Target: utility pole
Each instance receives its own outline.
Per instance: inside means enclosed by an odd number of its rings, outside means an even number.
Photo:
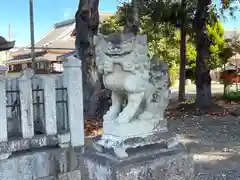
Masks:
[[[36,70],[35,55],[35,49],[34,34],[34,20],[33,5],[33,0],[29,0],[29,5],[30,21],[30,29],[31,45],[31,51],[32,65],[32,69],[34,70],[34,74]]]
[[[8,40],[10,43],[11,39],[11,24],[9,24],[8,29]],[[5,51],[5,60],[8,60],[9,58],[9,51]]]
[[[11,41],[11,24],[9,24],[8,31],[8,41]]]

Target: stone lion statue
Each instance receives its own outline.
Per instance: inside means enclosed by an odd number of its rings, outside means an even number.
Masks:
[[[112,91],[112,105],[109,110],[104,116],[103,130],[104,132],[102,139],[99,143],[104,146],[111,147],[129,137],[142,137],[157,132],[162,132],[167,131],[167,124],[164,118],[164,113],[169,101],[169,82],[168,67],[165,62],[161,62],[157,65],[151,65],[148,55],[147,42],[147,37],[144,35],[122,34],[112,34],[106,37],[100,34],[94,37],[94,42],[97,56],[96,63],[99,70],[103,77],[103,82],[106,88]],[[111,144],[109,139],[111,139]]]
[[[94,37],[95,41],[97,58],[96,62],[100,72],[103,74],[103,80],[106,88],[112,91],[112,105],[104,117],[104,121],[114,121],[117,123],[128,123],[138,118],[163,120],[163,113],[169,101],[169,84],[168,67],[163,61],[158,65],[151,67],[149,58],[147,55],[147,39],[145,35],[141,35],[135,36],[131,34],[112,34],[112,35],[105,37],[101,35]],[[123,108],[124,103],[125,107]]]

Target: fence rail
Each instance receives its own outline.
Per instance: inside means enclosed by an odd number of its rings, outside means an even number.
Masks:
[[[47,146],[54,146],[67,147],[70,143],[74,146],[79,146],[84,145],[83,112],[83,108],[82,94],[76,94],[75,92],[80,90],[82,93],[82,86],[78,85],[82,83],[81,74],[81,65],[79,60],[73,57],[67,57],[64,71],[62,75],[34,76],[31,70],[29,69],[24,70],[22,76],[19,78],[9,79],[5,76],[0,76],[0,160],[3,154],[7,157],[14,152],[35,148]],[[72,107],[79,107],[79,109],[71,108]],[[79,78],[75,76],[79,74]]]
[[[59,123],[58,124],[58,131],[60,132],[64,132],[69,130],[68,111],[68,105],[67,88],[62,87],[64,88],[56,88],[56,93],[57,101],[56,99],[57,113],[57,118]]]
[[[34,132],[36,135],[39,134],[45,134],[45,130],[44,128],[46,123],[45,120],[45,115],[44,117],[45,111],[44,93],[44,89],[40,89],[38,85],[36,89],[32,89],[33,103],[33,107],[34,125]]]
[[[20,91],[18,90],[8,90],[6,91],[7,103],[6,107],[7,111],[7,115],[8,137],[11,138],[18,137],[22,135],[21,132],[20,128],[21,126],[21,114],[20,97]]]

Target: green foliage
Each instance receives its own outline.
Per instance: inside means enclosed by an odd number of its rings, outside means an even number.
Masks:
[[[231,101],[240,101],[240,91],[230,91],[224,95],[223,94],[223,98]]]
[[[194,68],[195,66],[196,59],[197,53],[194,45],[190,42],[189,41],[186,45],[186,51],[187,67],[190,68]]]
[[[150,58],[154,57],[158,59],[163,60],[168,63],[169,67],[177,66],[175,65],[179,64],[179,38],[175,28],[173,27],[169,24],[161,24],[153,26],[152,24],[146,21],[142,23],[141,29],[141,33],[147,34],[148,38],[148,42],[149,52]]]
[[[234,55],[233,48],[232,48],[226,43],[225,43],[223,48],[220,50],[219,55],[220,59],[222,60],[222,64],[226,64],[227,63],[229,58],[230,58]]]
[[[184,12],[186,19],[185,18],[187,34],[186,55],[187,61],[187,68],[191,68],[193,73],[191,79],[195,81],[195,76],[196,58],[197,54],[195,46],[195,33],[194,26],[195,14],[197,6],[197,0],[185,0],[185,9],[181,9],[181,6],[179,2],[174,3],[170,0],[161,1],[157,0],[141,0],[142,4],[140,10],[140,33],[147,34],[149,51],[150,58],[154,57],[158,59],[166,61],[171,69],[179,66],[180,56],[179,52],[180,44],[180,37],[179,28],[181,25],[181,18]],[[224,38],[224,30],[222,25],[219,20],[219,15],[216,6],[210,6],[210,16],[206,21],[209,38],[211,43],[209,48],[210,58],[208,61],[208,68],[213,69],[222,66],[231,55],[231,49],[227,47]],[[131,3],[123,3],[118,9],[115,15],[103,22],[101,29],[101,33],[108,34],[114,32],[118,32],[122,30],[125,23],[129,20],[131,20],[132,14],[132,10]],[[240,51],[239,45],[235,48]],[[226,8],[222,6],[219,10]]]
[[[218,67],[222,66],[223,62],[222,60],[224,53],[223,51],[227,50],[225,49],[224,49],[226,42],[225,44],[224,33],[224,29],[222,25],[219,20],[211,24],[207,24],[208,37],[210,42],[209,52],[210,54],[210,58],[208,62],[208,65],[209,69],[214,69]],[[193,41],[195,40],[190,40],[192,41],[192,45],[191,43],[187,44],[187,49],[186,54],[188,62],[188,64],[187,64],[189,68],[195,68],[196,64],[196,54],[197,56],[196,50],[193,44],[194,43]]]
[[[210,42],[211,42],[209,48],[210,58],[208,61],[208,68],[210,69],[214,69],[218,67],[222,67],[222,65],[226,63],[226,59],[225,61],[224,59],[231,57],[231,52],[228,51],[231,50],[226,47],[226,43],[224,37],[224,29],[222,25],[219,20],[217,21],[213,21],[213,23],[211,24],[207,24],[208,37]],[[189,43],[185,46],[187,46],[186,55],[188,63],[187,64],[187,68],[193,69],[192,70],[191,76],[187,77],[194,81],[196,78],[195,70],[196,64],[196,59],[197,53],[194,45],[193,45],[194,42],[190,43]]]
[[[147,34],[148,41],[149,53],[150,58],[154,57],[160,60],[163,60],[168,63],[169,67],[174,67],[178,66],[180,60],[179,56],[180,36],[179,30],[175,26],[170,23],[166,22],[160,23],[153,21],[152,17],[145,13],[140,13],[140,33]],[[100,32],[106,34],[114,32],[118,32],[122,30],[123,26],[131,15],[131,4],[125,3],[120,7],[119,7],[117,12],[114,16],[109,18],[103,22]]]
[[[172,0],[158,1],[160,0],[143,0],[145,9],[147,9],[145,13],[148,13],[154,22],[166,22],[170,23],[176,27],[181,27],[181,18],[185,13],[185,23],[184,25],[190,39],[192,39],[192,43],[194,44],[195,31],[194,26],[195,18],[195,14],[197,7],[197,0],[185,0],[183,9],[178,1],[173,2]],[[225,1],[221,0],[222,1],[216,2],[218,1],[213,1],[213,5],[209,6],[209,12],[210,10],[209,16],[206,21],[209,37],[211,44],[209,48],[210,52],[210,57],[208,65],[209,69],[213,69],[222,65],[222,60],[219,54],[223,49],[225,43],[224,40],[224,30],[219,20],[220,16],[224,16],[223,15],[224,10],[227,10],[233,17],[233,12],[237,9],[238,0],[229,0]],[[196,53],[195,48],[190,42],[187,46],[187,50],[186,54],[188,63],[188,67],[192,68],[196,67],[195,66]],[[220,8],[215,5],[220,2]],[[240,48],[236,49],[240,50]]]
[[[173,86],[176,84],[176,80],[180,79],[179,78],[179,68],[175,66],[176,67],[173,67],[169,68],[169,73],[170,81],[170,85]]]
[[[207,25],[208,37],[211,43],[209,48],[210,54],[210,58],[208,66],[209,66],[209,69],[214,69],[218,67],[222,66],[222,60],[220,54],[223,49],[225,44],[224,33],[224,29],[220,21],[217,21],[212,24],[209,24]]]
[[[110,34],[115,32],[119,32],[123,29],[122,28],[117,18],[117,16],[112,16],[110,17],[101,24],[100,31],[103,34]]]

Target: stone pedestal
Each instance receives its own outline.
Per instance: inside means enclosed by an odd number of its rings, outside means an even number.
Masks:
[[[109,154],[109,151],[113,150],[114,156],[118,158],[119,159],[124,159],[130,156],[128,149],[132,149],[139,148],[143,149],[149,146],[154,147],[158,146],[159,148],[164,149],[170,150],[176,147],[179,143],[180,136],[174,133],[172,133],[168,131],[163,132],[159,132],[155,131],[155,132],[139,134],[134,133],[132,136],[128,135],[129,136],[118,136],[110,134],[104,134],[100,136],[98,136],[93,139],[94,147],[97,151],[102,152]],[[123,130],[124,132],[124,128],[114,128],[116,129]],[[130,124],[125,124],[127,125],[131,124],[129,123]]]
[[[145,148],[142,152],[137,149],[133,149],[133,155],[123,160],[119,160],[105,153],[101,153],[90,151],[85,152],[82,158],[81,170],[82,174],[82,180],[194,180],[194,166],[193,159],[186,151],[182,145],[178,145],[178,146],[171,150],[165,150],[157,148]]]

